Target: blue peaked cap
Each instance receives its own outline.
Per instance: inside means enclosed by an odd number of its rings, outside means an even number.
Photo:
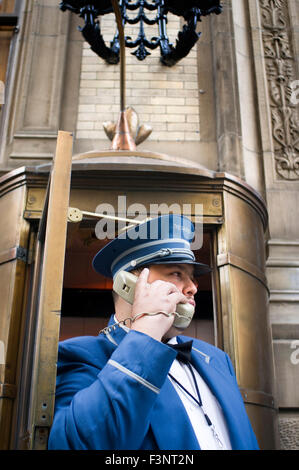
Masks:
[[[194,234],[195,229],[193,223],[185,216],[171,214],[158,217],[144,222],[129,229],[110,242],[97,253],[94,258],[92,263],[95,271],[109,278],[114,278],[118,272],[122,270],[129,271],[141,266],[155,264],[190,264],[194,265],[194,275],[201,275],[211,271],[209,266],[195,261],[195,257],[190,247]]]

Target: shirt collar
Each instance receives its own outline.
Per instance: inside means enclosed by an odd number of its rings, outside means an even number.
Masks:
[[[167,344],[175,344],[179,343],[177,342],[177,338],[176,336],[171,338],[167,341],[166,345]]]

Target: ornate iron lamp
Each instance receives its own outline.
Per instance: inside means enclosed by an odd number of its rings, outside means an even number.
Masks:
[[[139,34],[135,40],[125,36],[125,46],[134,49],[133,53],[139,60],[143,60],[151,53],[148,51],[160,47],[161,55],[160,61],[165,65],[172,66],[188,54],[199,38],[201,33],[196,32],[196,27],[202,16],[206,16],[213,13],[220,14],[222,10],[219,0],[118,0],[123,26],[139,23]],[[101,33],[100,24],[98,17],[113,12],[112,2],[108,0],[64,0],[59,4],[62,11],[69,10],[84,18],[85,25],[80,29],[85,39],[90,45],[92,50],[109,64],[117,64],[120,59],[120,46],[119,35],[117,31],[108,48]],[[187,22],[178,34],[176,45],[170,44],[167,34],[167,16],[168,12],[181,17]],[[145,33],[145,25],[156,25],[158,29],[158,35],[148,40]],[[129,16],[129,11],[136,11],[136,17]],[[148,17],[148,12],[154,12]]]

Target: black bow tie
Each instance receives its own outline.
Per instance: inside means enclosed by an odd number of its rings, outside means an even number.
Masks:
[[[191,341],[175,344],[166,344],[177,351],[177,359],[182,362],[186,363],[190,362],[191,358],[192,345],[193,341],[191,339]]]

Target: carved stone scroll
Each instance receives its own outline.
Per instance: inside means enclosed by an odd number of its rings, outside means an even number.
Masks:
[[[275,162],[275,167],[279,179],[288,180],[299,180],[299,155],[298,108],[292,98],[292,84],[296,80],[294,55],[292,45],[292,39],[290,19],[287,0],[260,0],[261,18],[263,34],[263,43],[271,111],[272,127],[272,134],[274,142]]]

